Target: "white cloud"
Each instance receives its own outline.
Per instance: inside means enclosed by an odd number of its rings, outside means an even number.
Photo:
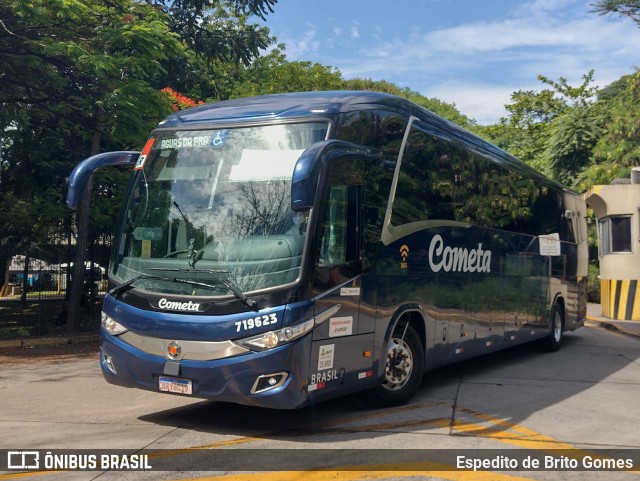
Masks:
[[[546,87],[537,80],[539,73],[555,80],[562,76],[572,85],[578,85],[589,70],[595,69],[595,84],[603,86],[628,73],[638,64],[638,45],[640,41],[640,29],[628,19],[598,15],[592,11],[593,0],[534,0],[516,5],[498,18],[474,19],[465,23],[453,24],[453,16],[443,27],[425,31],[413,23],[404,28],[378,29],[363,19],[351,23],[348,48],[342,39],[339,49],[321,50],[317,36],[323,31],[311,26],[295,41],[286,41],[288,58],[309,59],[337,67],[346,78],[365,77],[389,81],[417,91],[423,85],[422,93],[457,105],[460,111],[482,123],[495,123],[504,112],[503,105],[508,103],[512,93],[518,90],[539,90]],[[326,46],[338,45],[334,38],[344,33],[340,26],[326,32],[333,38],[324,41]]]
[[[299,59],[315,55],[319,50],[320,42],[316,39],[317,29],[314,25],[308,25],[308,27],[303,34],[303,35],[297,38],[288,38],[285,36],[278,40],[286,44],[286,49],[287,57],[291,59]]]
[[[516,86],[501,86],[477,84],[472,82],[452,81],[425,89],[421,93],[428,97],[434,97],[456,106],[459,111],[481,124],[490,124],[495,123],[502,117],[508,115],[503,106],[509,103],[512,93],[523,88]]]
[[[387,80],[394,82],[399,78],[410,88],[428,83],[427,94],[457,105],[460,111],[482,123],[494,123],[505,113],[503,106],[509,102],[511,93],[518,90],[539,90],[546,87],[536,80],[540,73],[555,80],[562,76],[574,85],[582,82],[582,76],[592,69],[596,70],[595,80],[598,85],[603,86],[630,71],[633,62],[637,57],[640,30],[631,22],[616,22],[593,14],[577,15],[567,22],[557,18],[554,10],[563,3],[552,0],[536,0],[519,11],[526,16],[494,21],[475,22],[425,33],[413,33],[404,38],[380,43],[367,48],[359,61],[349,64],[349,70],[362,76],[370,68],[369,75],[376,78],[392,71],[395,76],[386,76]]]
[[[534,0],[518,6],[513,9],[513,15],[520,17],[538,17],[542,16],[546,17],[550,15],[556,17],[565,12],[572,9],[575,11],[575,6],[577,6],[576,0]]]
[[[629,37],[630,28],[622,24],[603,22],[601,18],[593,17],[562,23],[547,18],[535,24],[528,19],[511,19],[499,22],[468,24],[426,34],[422,39],[428,46],[431,52],[452,53],[465,56],[481,52],[492,53],[523,48],[574,48],[583,51],[598,51],[611,48],[637,48],[638,35],[635,39]]]
[[[422,60],[438,58],[442,56],[464,59],[467,64],[491,61],[496,58],[502,61],[508,57],[516,61],[523,55],[535,56],[543,60],[551,59],[560,52],[567,52],[578,56],[582,54],[592,55],[597,54],[624,56],[632,55],[637,56],[637,46],[640,39],[640,30],[631,24],[609,23],[598,17],[592,17],[565,23],[559,23],[552,20],[534,23],[527,19],[510,19],[499,22],[480,22],[443,29],[423,34],[414,33],[405,38],[388,41],[366,48],[365,53],[369,57]]]

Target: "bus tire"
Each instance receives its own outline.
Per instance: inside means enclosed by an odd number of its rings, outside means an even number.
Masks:
[[[551,331],[547,338],[544,341],[544,347],[547,351],[554,352],[558,351],[561,346],[564,334],[563,332],[564,328],[564,313],[561,305],[556,302],[553,307],[551,319]]]
[[[376,407],[385,407],[403,404],[409,401],[420,387],[422,381],[424,369],[424,349],[420,338],[415,329],[410,325],[403,323],[397,327],[389,341],[385,365],[383,383],[365,392],[368,401]]]

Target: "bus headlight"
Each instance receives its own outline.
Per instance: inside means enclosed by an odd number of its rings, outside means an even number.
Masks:
[[[109,316],[102,312],[101,315],[101,324],[109,334],[116,336],[121,334],[129,330]]]
[[[314,318],[294,326],[289,326],[275,331],[271,331],[254,336],[234,341],[236,343],[248,349],[255,351],[263,351],[274,348],[281,345],[299,338],[313,329],[315,322]]]

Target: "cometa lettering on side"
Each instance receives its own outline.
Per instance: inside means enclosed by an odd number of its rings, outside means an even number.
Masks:
[[[429,264],[432,271],[438,273],[441,269],[445,272],[468,272],[489,273],[491,270],[491,250],[482,250],[482,244],[478,243],[478,248],[469,250],[465,248],[445,246],[443,238],[439,235],[435,235],[430,242],[429,251]]]

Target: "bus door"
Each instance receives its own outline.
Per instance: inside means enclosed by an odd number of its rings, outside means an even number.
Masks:
[[[319,207],[320,220],[316,232],[317,245],[313,289],[315,296],[315,315],[318,326],[314,329],[310,365],[309,394],[320,399],[324,393],[333,393],[338,390],[344,393],[356,390],[368,382],[373,382],[373,355],[374,333],[369,323],[360,324],[360,306],[362,290],[361,234],[362,176],[362,160],[356,159],[344,160],[330,163],[324,200]]]

